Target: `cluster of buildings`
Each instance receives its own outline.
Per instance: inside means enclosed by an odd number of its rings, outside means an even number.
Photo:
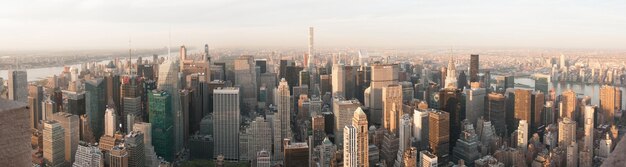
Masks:
[[[401,167],[468,166],[487,167],[510,166],[596,166],[609,157],[620,137],[618,126],[622,124],[622,89],[611,85],[601,86],[598,106],[592,103],[591,97],[568,90],[557,93],[547,85],[553,80],[538,77],[533,89],[516,87],[513,76],[492,77],[489,70],[479,68],[480,55],[471,54],[467,63],[451,58],[441,66],[431,60],[411,61],[394,56],[372,55],[360,51],[356,54],[315,52],[313,45],[313,28],[309,28],[309,52],[303,56],[284,56],[275,54],[232,56],[226,53],[217,58],[211,56],[207,44],[200,53],[188,54],[186,46],[181,46],[177,57],[154,57],[150,60],[137,59],[115,60],[105,64],[88,63],[79,68],[66,68],[62,73],[37,82],[26,82],[26,71],[9,71],[7,100],[0,100],[0,119],[16,128],[0,131],[3,141],[25,143],[5,145],[10,151],[0,151],[0,166],[31,166],[107,166],[116,167],[139,166],[175,166],[198,159],[213,160],[219,167],[226,162],[241,162],[258,167],[281,166],[295,167],[320,166],[340,166],[361,167],[376,166]],[[467,64],[468,68],[457,70],[457,64]]]

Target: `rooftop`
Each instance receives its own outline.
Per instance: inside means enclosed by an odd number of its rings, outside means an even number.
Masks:
[[[4,99],[0,99],[0,113],[7,111],[14,110],[16,109],[23,108],[27,107],[27,104],[11,100]]]

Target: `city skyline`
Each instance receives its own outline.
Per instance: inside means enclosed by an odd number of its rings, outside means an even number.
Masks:
[[[84,1],[67,0],[59,2],[33,1],[4,2],[0,7],[1,18],[0,42],[13,44],[0,46],[0,50],[12,51],[27,50],[74,50],[97,49],[128,49],[130,39],[132,48],[161,48],[171,45],[208,43],[213,48],[307,48],[307,27],[315,27],[315,48],[350,47],[378,47],[409,48],[435,46],[444,47],[576,48],[581,49],[622,49],[621,43],[626,42],[625,24],[619,24],[626,21],[620,10],[626,7],[626,3],[617,1],[603,2],[571,1],[517,1],[497,2],[457,1],[445,2],[423,1],[410,1],[389,3],[373,1],[359,2],[319,2],[315,1],[295,2],[273,1],[268,2],[216,1],[207,2],[201,1],[176,2],[160,1],[131,1],[106,1],[92,0]]]

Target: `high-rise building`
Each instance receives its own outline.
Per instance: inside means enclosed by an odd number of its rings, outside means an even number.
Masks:
[[[428,129],[429,121],[428,123],[429,117],[429,112],[428,110],[416,109],[415,111],[414,109],[413,120],[413,136],[418,144],[418,149],[426,149],[428,145],[429,133],[429,127]]]
[[[529,132],[529,126],[526,120],[519,120],[518,126],[516,132],[515,132],[517,137],[516,142],[517,148],[519,148],[524,151],[526,151],[528,146]]]
[[[424,151],[420,151],[420,160],[419,167],[437,167],[438,165],[438,156],[437,156],[430,152],[426,150],[422,150]]]
[[[526,120],[528,124],[531,120],[531,95],[532,91],[531,90],[523,89],[515,89],[514,96],[515,94],[514,101],[514,118],[515,120],[510,128],[514,128],[513,129],[509,131],[514,131],[518,126],[519,120]]]
[[[383,127],[392,133],[398,133],[398,128],[400,117],[403,113],[402,93],[402,89],[401,85],[393,84],[382,88],[383,102]]]
[[[9,70],[8,73],[8,99],[11,100],[18,101],[23,103],[27,103],[28,101],[28,88],[27,77],[27,73],[26,71],[18,70]]]
[[[354,115],[354,112],[361,106],[358,100],[346,100],[340,97],[335,97],[332,104],[333,106],[333,111],[335,118],[335,142],[338,143],[344,143],[343,141],[344,137],[343,136],[344,132],[343,131],[344,127],[351,124],[352,123],[352,119]]]
[[[239,85],[243,102],[247,108],[248,111],[243,112],[247,113],[254,110],[256,106],[257,102],[257,92],[258,88],[257,83],[257,77],[255,69],[254,58],[253,56],[241,56],[235,60],[235,85]]]
[[[357,160],[356,162],[357,166],[362,167],[368,167],[369,165],[369,147],[368,124],[367,116],[361,108],[362,107],[358,107],[354,113],[352,125],[355,128],[356,132],[356,152]]]
[[[398,80],[399,66],[395,64],[372,64],[371,81],[370,88],[368,88],[370,91],[369,95],[369,99],[370,100],[365,100],[367,105],[368,101],[369,101],[370,114],[370,118],[383,118],[383,109],[384,107],[383,102],[382,89],[388,85],[397,84]],[[381,125],[383,123],[381,119],[370,119],[370,122]],[[368,97],[364,98],[368,99]]]
[[[125,137],[124,142],[125,140],[125,146],[129,155],[128,162],[129,166],[134,166],[138,167],[141,166],[145,166],[146,162],[146,156],[144,148],[144,137],[145,137],[143,133],[139,131],[129,131],[129,132]]]
[[[445,82],[443,86],[443,88],[457,88],[457,82],[456,69],[455,65],[454,60],[451,56],[449,61],[446,73]]]
[[[325,121],[323,115],[319,114],[312,117],[311,126],[312,124],[312,133],[313,141],[310,143],[312,143],[312,147],[316,147],[321,144],[326,136],[325,129]]]
[[[314,29],[313,27],[309,27],[309,32],[308,37],[309,41],[308,50],[308,62],[307,67],[310,69],[315,69],[315,60],[314,43]]]
[[[257,152],[255,158],[256,156],[255,166],[258,167],[271,167],[271,154],[269,151],[265,150],[260,150],[262,151]]]
[[[309,148],[306,142],[298,143],[294,142],[292,143],[289,139],[285,139],[283,142],[284,146],[284,166],[295,167],[305,167],[309,166]]]
[[[43,114],[42,111],[42,107],[44,95],[43,87],[40,85],[32,84],[28,86],[28,104],[30,116],[30,128],[33,129],[39,129]]]
[[[468,166],[473,166],[474,161],[478,159],[480,155],[477,150],[478,150],[479,143],[478,136],[474,128],[473,124],[466,119],[462,122],[462,126],[463,130],[462,130],[460,139],[456,141],[457,143],[453,149],[452,156],[452,162],[457,162],[462,159]]]
[[[286,138],[292,138],[291,122],[291,108],[290,89],[287,81],[283,78],[282,78],[276,90],[275,95],[278,113],[276,115],[274,121],[279,127],[274,129],[279,131],[279,133],[274,133],[275,136],[274,139],[275,154],[279,152],[280,154],[274,156],[274,160],[282,160],[282,158],[278,158],[282,155],[281,151],[283,150],[282,144],[282,140]]]
[[[136,75],[126,75],[121,77],[121,110],[122,108],[120,119],[121,117],[122,131],[127,132],[133,128],[129,126],[126,122],[128,114],[132,114],[138,118],[142,118],[143,116],[142,98],[144,89],[143,86],[143,78]]]
[[[155,153],[162,157],[166,160],[171,161],[174,159],[174,129],[173,111],[171,101],[172,95],[167,92],[163,91],[154,91],[148,95],[149,109],[149,121],[151,125],[151,143],[153,144]],[[144,133],[147,135],[149,133]]]
[[[433,154],[437,156],[438,162],[442,164],[447,164],[449,161],[449,153],[450,131],[450,115],[448,112],[440,111],[430,111],[429,114],[429,149]]]
[[[439,91],[439,109],[448,113],[449,113],[449,126],[447,126],[449,129],[449,142],[451,147],[448,147],[449,151],[453,148],[456,143],[457,138],[458,139],[462,129],[461,125],[461,121],[465,119],[465,114],[462,107],[462,101],[461,90],[454,88],[445,88]],[[444,162],[445,159],[440,158],[440,161]],[[438,155],[437,152],[432,152]]]
[[[408,114],[404,114],[400,119],[399,128],[398,126],[399,133],[398,137],[399,141],[397,156],[394,166],[406,166],[406,164],[404,164],[404,154],[406,150],[410,149],[411,145],[411,133],[412,129],[411,124],[411,118]]]
[[[479,55],[477,54],[472,54],[470,57],[470,65],[469,69],[470,77],[470,82],[479,82],[478,72],[479,70]]]
[[[62,91],[63,95],[63,103],[62,108],[63,106],[63,111],[69,113],[76,115],[84,115],[86,106],[85,101],[85,92],[68,91],[64,90]]]
[[[535,75],[536,78],[534,84],[535,82],[535,91],[540,91],[544,93],[550,92],[549,91],[549,86],[550,76],[548,75]]]
[[[110,136],[114,136],[115,133],[117,129],[118,124],[117,123],[117,115],[114,106],[108,106],[105,112],[105,123],[104,125],[105,131],[104,135]]]
[[[541,120],[545,118],[544,114],[545,100],[545,95],[540,91],[533,91],[531,95],[531,118],[528,122],[529,126],[529,134],[533,134],[538,131],[545,128],[546,124]]]
[[[71,165],[74,167],[104,167],[104,157],[102,153],[98,147],[96,146],[90,145],[86,143],[83,143],[78,145],[75,156],[75,162]]]
[[[62,126],[56,121],[52,120],[48,120],[43,122],[43,151],[44,163],[48,166],[52,166],[57,167],[65,166],[65,150],[64,143],[65,145],[64,136],[64,130]]]
[[[154,166],[154,164],[158,164],[160,162],[155,152],[154,146],[152,144],[152,124],[150,123],[140,122],[136,122],[133,126],[133,131],[140,132],[143,134],[143,143],[145,156],[144,159],[146,166]]]
[[[560,113],[560,117],[566,117],[571,119],[575,119],[576,117],[575,113],[577,105],[577,99],[576,94],[574,91],[570,90],[567,90],[562,93],[561,100],[562,106],[563,108],[561,109],[562,113]]]
[[[102,98],[106,96],[106,86],[103,79],[99,78],[95,78],[97,79],[86,80],[84,86],[85,84],[85,99],[86,113],[89,124],[90,127],[95,139],[99,138],[103,135],[104,127],[104,118],[106,107],[106,98]]]
[[[74,156],[76,152],[79,142],[79,116],[64,112],[53,113],[53,119],[59,123],[64,130],[64,142],[65,158],[66,164],[72,164],[74,161]]]
[[[3,146],[0,149],[0,166],[32,166],[31,147],[30,142],[31,132],[29,124],[29,115],[26,103],[3,99],[0,98],[0,130],[0,142]],[[43,132],[48,133],[44,136],[51,140],[51,132],[49,127],[48,130]],[[51,152],[47,152],[49,153],[47,157],[50,158]],[[61,131],[60,137],[64,137]],[[59,145],[62,147],[62,140]],[[64,161],[62,157],[60,161]],[[50,145],[50,142],[45,145]]]
[[[249,157],[252,159],[257,156],[256,154],[262,151],[267,150],[272,150],[272,125],[271,127],[272,121],[272,114],[265,117],[267,118],[260,117],[256,117],[250,124],[250,128],[249,133],[251,139],[253,139],[249,141],[249,153],[250,153]]]
[[[600,113],[597,115],[601,115],[603,117],[601,123],[606,124],[611,124],[614,122],[615,112],[621,108],[622,95],[622,91],[618,88],[611,86],[604,86],[600,88]]]
[[[405,150],[403,154],[403,162],[404,166],[409,167],[417,167],[418,158],[417,149],[416,147],[410,147],[410,148]]]
[[[343,64],[333,64],[332,69],[332,78],[331,76],[332,82],[332,95],[335,97],[345,97],[345,93],[346,87],[345,89],[346,76]]]
[[[129,160],[130,156],[127,149],[125,147],[121,146],[114,146],[109,153],[108,159],[109,165],[111,167],[129,167]]]
[[[120,106],[121,100],[121,86],[120,77],[117,73],[117,72],[113,70],[114,71],[107,72],[104,77],[106,92],[105,96],[106,100],[109,100],[109,98],[112,98],[112,102],[116,105],[115,111],[121,112],[121,104]],[[108,65],[112,65],[112,62],[111,64]],[[113,67],[115,67],[114,64]]]
[[[565,117],[561,119],[560,120],[558,124],[558,142],[559,146],[563,146],[566,147],[571,144],[571,143],[576,141],[576,122],[566,117]]]
[[[580,150],[587,150],[585,149],[593,150],[594,146],[593,144],[594,142],[594,130],[595,126],[594,121],[594,116],[596,113],[596,106],[592,106],[588,105],[584,108],[583,114],[584,126],[583,124],[584,136],[583,143],[584,141],[583,148]]]
[[[483,113],[485,109],[485,102],[486,90],[483,88],[472,88],[470,89],[466,89],[464,90],[465,98],[465,103],[466,119],[470,121],[470,123],[475,124],[479,118],[483,116],[484,115]],[[474,58],[474,55],[472,55],[472,58]]]
[[[213,128],[215,145],[214,150],[215,155],[222,154],[225,159],[234,160],[239,159],[239,125],[241,118],[239,105],[240,93],[240,89],[236,87],[226,87],[222,88],[218,88],[214,90],[213,107],[213,112],[214,124]]]
[[[359,162],[358,159],[357,133],[357,129],[353,126],[352,125],[348,125],[343,128],[344,137],[343,142],[343,162],[344,166],[349,167],[357,167]]]

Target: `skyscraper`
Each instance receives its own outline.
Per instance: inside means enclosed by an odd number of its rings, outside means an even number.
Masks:
[[[75,162],[71,165],[74,167],[104,167],[104,156],[98,147],[84,143],[79,145],[78,145],[75,156]]]
[[[470,82],[479,82],[478,72],[479,70],[479,55],[477,54],[472,54],[470,57],[470,67],[469,71],[470,75]]]
[[[505,96],[499,93],[495,93],[491,92],[487,97],[487,101],[485,117],[486,120],[491,121],[495,128],[496,132],[499,136],[505,136],[506,134],[506,124],[505,120],[506,108]]]
[[[438,156],[437,156],[430,152],[426,150],[422,150],[424,151],[420,151],[420,161],[419,167],[437,167],[438,165]]]
[[[333,114],[335,117],[335,142],[338,143],[344,143],[343,141],[344,137],[343,136],[344,132],[343,131],[345,126],[349,125],[352,123],[352,119],[354,115],[354,112],[361,106],[358,100],[346,100],[342,98],[338,97],[334,97],[332,105],[333,105]]]
[[[181,125],[183,124],[183,116],[181,108],[180,101],[179,90],[183,85],[180,84],[179,74],[180,70],[179,64],[177,60],[168,60],[159,65],[159,74],[157,83],[157,87],[161,90],[167,92],[169,101],[169,107],[171,107],[168,111],[172,112],[170,117],[165,118],[173,120],[173,131],[174,143],[173,143],[176,153],[182,149],[183,141],[183,130]],[[181,50],[181,59],[185,60],[184,59],[184,55],[186,54],[186,50],[183,47]],[[159,148],[156,145],[155,143],[155,148]],[[156,152],[159,154],[159,151]]]
[[[439,91],[439,109],[448,113],[449,113],[449,126],[447,126],[449,129],[449,142],[452,147],[449,147],[450,151],[456,143],[457,138],[458,139],[462,129],[461,125],[461,121],[465,119],[465,114],[461,105],[462,101],[461,94],[461,90],[454,88],[445,88]],[[440,161],[444,161],[447,159],[441,159],[440,157]],[[437,152],[432,152],[438,155]],[[429,128],[433,128],[430,125]],[[434,136],[429,136],[432,137]]]
[[[388,85],[397,84],[398,80],[398,75],[399,69],[398,65],[394,64],[372,64],[371,81],[370,88],[368,88],[370,91],[369,98],[370,118],[383,118],[383,109],[384,107],[383,102],[382,89]],[[374,124],[383,124],[382,119],[369,119]],[[364,98],[368,100],[368,97]],[[367,100],[365,100],[367,105]]]
[[[31,84],[28,88],[28,103],[30,115],[30,125],[31,129],[39,129],[40,125],[40,121],[42,120],[42,107],[44,95],[43,87],[40,85]]]
[[[570,90],[567,90],[563,92],[561,97],[562,109],[562,113],[560,113],[560,117],[567,117],[571,119],[573,119],[576,117],[575,112],[577,105],[577,99],[576,94],[574,91]]]
[[[104,118],[106,107],[106,98],[102,98],[106,96],[106,86],[103,79],[99,78],[95,78],[97,79],[86,80],[84,86],[85,84],[85,97],[86,113],[89,124],[90,127],[95,139],[99,138],[103,135],[104,127],[103,128],[104,122]]]
[[[241,56],[236,59],[234,63],[235,65],[235,81],[234,83],[240,87],[241,94],[243,102],[247,108],[244,108],[248,110],[244,112],[244,114],[254,110],[256,106],[257,102],[257,92],[258,88],[254,60],[254,56]]]
[[[607,124],[611,124],[614,122],[615,112],[620,109],[621,109],[622,91],[618,88],[611,86],[604,86],[600,88],[600,113],[597,115],[601,115],[603,118],[601,122],[602,123]]]
[[[59,123],[64,130],[64,142],[65,158],[66,164],[72,164],[74,161],[74,156],[76,152],[79,142],[79,116],[64,112],[59,112],[53,114],[53,119]]]
[[[576,141],[576,122],[566,117],[564,117],[559,121],[558,126],[558,142],[559,146],[567,146]]]
[[[518,127],[519,120],[526,120],[527,122],[531,121],[531,90],[521,89],[515,89],[514,111],[514,116],[515,120],[511,127],[514,132],[514,129]]]
[[[399,128],[398,126],[399,134],[399,142],[397,156],[394,166],[407,166],[405,165],[403,160],[405,151],[410,149],[411,145],[411,129],[412,131],[411,123],[411,119],[409,115],[410,114],[404,114],[400,119]]]
[[[115,110],[114,105],[112,106],[108,106],[105,112],[105,122],[104,127],[105,131],[104,135],[110,136],[113,137],[117,129],[118,124],[117,123],[117,115]]]
[[[24,103],[0,98],[0,130],[0,142],[3,146],[0,149],[0,166],[32,166],[31,147],[30,143],[31,131],[29,124],[29,115],[26,103]],[[44,131],[49,133],[43,136],[45,137],[50,137],[49,131]],[[51,157],[49,153],[47,157]],[[60,137],[63,137],[61,132]],[[62,157],[60,161],[63,161]]]
[[[309,166],[309,148],[306,142],[290,142],[290,140],[286,138],[283,142],[284,146],[284,166],[295,167],[305,167]]]
[[[394,84],[383,87],[382,91],[383,99],[383,127],[390,132],[398,134],[398,128],[400,117],[403,113],[402,93],[402,89],[401,85]]]
[[[314,29],[313,27],[309,27],[309,31],[308,38],[309,42],[308,49],[308,62],[307,67],[310,69],[315,69],[315,62],[314,44]]]
[[[482,117],[484,115],[483,113],[485,109],[485,102],[486,90],[483,88],[472,88],[470,89],[465,89],[464,92],[465,96],[466,117],[470,122],[470,123],[474,124],[477,122],[478,118]],[[472,57],[473,59],[473,54]]]
[[[523,150],[524,151],[526,151],[528,146],[529,132],[529,126],[527,122],[527,120],[519,120],[518,126],[516,132],[517,139],[516,142],[517,148],[519,148]]]
[[[344,167],[357,167],[359,162],[358,160],[358,156],[357,135],[357,130],[354,126],[350,125],[348,125],[343,128],[343,155],[344,153],[343,161]]]
[[[443,86],[443,88],[457,88],[457,82],[456,69],[453,57],[450,57],[450,61],[449,59],[447,70],[446,73],[445,82]]]
[[[26,71],[16,70],[9,70],[8,75],[8,90],[9,94],[8,99],[11,100],[18,101],[23,103],[27,103],[28,101],[28,92],[27,73]]]
[[[368,130],[368,123],[367,116],[359,106],[354,113],[352,125],[355,128],[356,132],[356,146],[357,166],[360,167],[369,167],[369,150],[368,145],[369,147]]]
[[[56,121],[48,120],[43,122],[43,152],[44,162],[47,166],[51,166],[58,167],[65,166],[65,158],[64,135],[64,130],[62,126]]]
[[[273,118],[269,114],[266,118],[260,117],[256,117],[250,124],[250,132],[249,130],[251,140],[249,142],[249,156],[252,160],[257,156],[256,154],[264,150],[272,150],[272,129],[271,122]]]
[[[213,107],[213,112],[214,124],[213,128],[215,145],[214,150],[215,155],[223,154],[224,159],[235,160],[239,159],[239,125],[241,117],[240,114],[239,102],[240,96],[240,89],[236,87],[225,87],[223,88],[218,88],[214,90]]]
[[[450,131],[450,115],[448,112],[440,111],[433,111],[429,113],[429,150],[435,155],[436,155],[439,163],[446,164],[449,162],[449,153]]]
[[[160,156],[169,161],[172,161],[174,158],[174,124],[172,106],[171,101],[172,95],[167,92],[163,91],[156,91],[156,90],[148,94],[149,110],[149,121],[152,126],[151,132],[152,132],[151,138],[155,153]]]
[[[345,90],[346,92],[345,84],[346,80],[345,75],[344,65],[342,64],[333,64],[332,69],[332,78],[331,76],[332,82],[332,95],[335,97],[345,97]]]
[[[416,109],[415,111],[414,109],[413,120],[413,135],[416,140],[418,144],[418,149],[426,149],[428,144],[428,139],[429,139],[428,135],[429,127],[428,129],[429,122],[428,124],[429,116],[429,111],[427,110]]]
[[[290,89],[288,84],[286,80],[282,78],[276,90],[275,94],[278,113],[275,117],[274,122],[278,122],[279,128],[274,130],[279,130],[279,133],[275,133],[276,137],[274,138],[274,142],[275,152],[281,152],[282,152],[283,148],[281,143],[283,139],[288,138],[292,138],[291,122],[291,108]],[[276,158],[273,159],[283,159],[274,157]],[[279,147],[278,151],[276,151]]]

